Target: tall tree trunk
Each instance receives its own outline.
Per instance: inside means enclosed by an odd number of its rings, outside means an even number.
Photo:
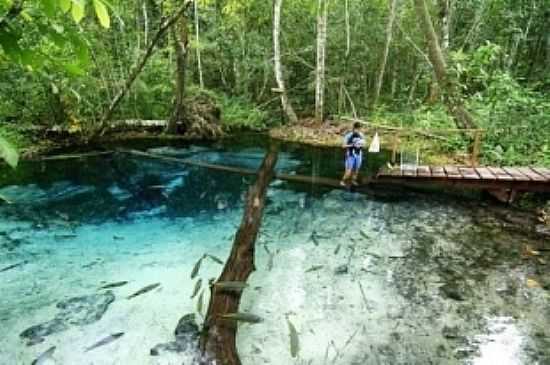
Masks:
[[[440,15],[441,27],[441,44],[442,50],[446,55],[450,47],[450,27],[452,12],[451,14],[452,5],[451,0],[439,0]]]
[[[277,93],[278,91],[280,94],[281,102],[283,110],[289,121],[294,124],[297,123],[298,119],[290,102],[287,93],[285,85],[281,60],[280,39],[281,10],[283,4],[283,0],[273,0],[273,36],[274,58],[274,72],[278,87]]]
[[[196,42],[196,50],[197,64],[199,76],[199,84],[201,89],[204,88],[203,74],[202,67],[201,59],[200,40],[200,28],[198,11],[198,1],[194,0],[194,20],[195,24]]]
[[[350,55],[351,47],[351,30],[350,19],[349,4],[349,0],[345,0],[345,15],[346,35],[346,55],[345,53],[346,61],[346,66]]]
[[[380,67],[378,73],[376,84],[373,97],[373,106],[375,106],[378,102],[382,86],[389,53],[393,35],[393,25],[395,20],[396,14],[397,4],[398,0],[391,0],[390,7],[390,11],[388,21],[386,27],[386,36],[385,45],[381,62]]]
[[[419,81],[422,75],[422,69],[418,67],[418,62],[415,62],[414,67],[414,77],[409,91],[408,100],[408,104],[411,105],[414,103],[415,99],[416,92],[418,84]]]
[[[183,122],[185,115],[185,106],[184,102],[185,92],[185,83],[186,67],[188,51],[188,39],[187,22],[185,17],[182,17],[178,26],[172,28],[172,36],[174,44],[174,48],[176,57],[176,73],[175,100],[173,110],[165,131],[167,133],[173,134],[177,133],[177,127],[178,123]]]
[[[316,74],[315,112],[316,121],[323,122],[325,83],[325,76],[326,72],[325,68],[326,52],[327,24],[327,16],[328,0],[318,0],[317,25],[317,51]]]
[[[414,0],[416,13],[424,33],[428,41],[429,55],[430,61],[433,67],[438,83],[444,94],[444,102],[450,113],[453,117],[458,128],[474,128],[475,124],[472,116],[465,108],[459,92],[455,83],[449,79],[447,72],[447,67],[445,59],[440,47],[439,43],[425,0]]]

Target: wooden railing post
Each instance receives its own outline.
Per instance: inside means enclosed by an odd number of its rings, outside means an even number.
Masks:
[[[472,148],[471,159],[471,163],[472,167],[476,167],[479,166],[479,158],[481,143],[481,132],[480,130],[476,130],[474,135],[474,139]]]
[[[394,164],[396,163],[397,156],[397,152],[399,145],[399,132],[396,132],[394,136],[392,150],[391,163]]]

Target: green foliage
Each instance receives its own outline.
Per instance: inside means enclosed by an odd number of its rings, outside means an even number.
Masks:
[[[217,106],[222,112],[222,117],[221,119],[223,128],[230,131],[241,130],[264,130],[268,125],[268,113],[259,109],[254,103],[242,97],[232,97],[222,93],[211,90],[204,90],[192,84],[187,91],[190,98],[203,94],[210,100],[214,100]]]
[[[15,1],[0,0],[0,125],[48,125],[78,122],[85,128],[94,124],[127,79],[131,69],[146,49],[159,26],[181,2],[177,1],[121,0],[57,0],[24,1],[22,12],[4,22]],[[449,74],[458,82],[478,125],[487,130],[483,148],[484,162],[496,164],[549,164],[550,67],[550,48],[546,45],[548,0],[522,2],[507,0],[463,0],[454,2],[448,62]],[[425,58],[426,49],[425,36],[419,28],[412,2],[401,2],[378,110],[372,111],[370,105],[384,44],[388,0],[330,1],[327,43],[327,64],[325,109],[328,115],[357,113],[375,121],[417,129],[446,129],[455,127],[446,110],[429,92],[434,73]],[[280,102],[270,89],[276,85],[273,74],[272,2],[263,0],[199,0],[200,43],[195,36],[193,7],[185,15],[186,33],[189,40],[186,70],[187,84],[198,84],[196,47],[200,47],[204,80],[207,91],[187,86],[187,94],[208,93],[222,110],[224,126],[228,129],[262,129],[270,126],[270,120],[280,116]],[[310,117],[315,101],[316,28],[317,0],[284,1],[281,27],[282,57],[289,96],[299,117]],[[114,119],[168,119],[174,103],[175,75],[174,41],[170,32],[159,43],[153,55],[114,115]],[[458,135],[437,146],[439,152],[464,153],[471,141]],[[430,4],[436,31],[441,33],[440,2]],[[348,7],[350,39],[349,48],[347,41],[346,3]]]
[[[484,159],[486,163],[494,163],[504,165],[550,165],[550,118],[550,101],[547,95],[542,94],[521,86],[506,73],[499,73],[494,76],[485,93],[478,96],[470,102],[471,107],[477,112],[481,126],[487,130],[487,134],[484,140]]]
[[[15,148],[12,143],[11,143],[0,135],[0,159],[4,160],[7,164],[13,168],[17,166],[19,158],[18,152]]]

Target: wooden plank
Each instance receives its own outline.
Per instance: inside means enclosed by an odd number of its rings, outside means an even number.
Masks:
[[[447,178],[447,174],[445,172],[444,168],[440,166],[433,166],[429,169],[431,169],[431,173],[433,178],[439,178],[439,179],[443,178]]]
[[[399,177],[403,176],[403,171],[399,168],[394,168],[393,170],[392,168],[390,175],[393,177]]]
[[[481,178],[480,177],[476,172],[474,168],[466,168],[461,167],[459,170],[461,174],[465,179],[474,180],[478,180]]]
[[[493,173],[496,176],[497,180],[513,181],[514,179],[513,177],[509,175],[506,171],[501,168],[497,167],[488,167],[488,168],[492,174]]]
[[[459,169],[455,166],[445,166],[444,168],[448,178],[455,179],[462,179],[462,175],[460,174]]]
[[[402,175],[402,173],[401,169],[397,168],[390,169],[386,167],[382,167],[377,174],[377,177],[401,177]]]
[[[475,168],[476,171],[483,181],[484,180],[490,180],[492,181],[497,179],[496,177],[489,169],[485,168]]]
[[[550,181],[550,177],[545,177],[545,176],[538,173],[531,168],[527,167],[523,167],[518,169],[524,174],[528,176],[534,181]]]
[[[416,173],[416,169],[410,168],[403,168],[402,171],[402,176],[407,177],[416,177],[417,175]]]
[[[521,173],[517,168],[511,167],[504,167],[503,169],[510,175],[514,178],[515,181],[530,181],[531,179],[527,176]]]
[[[534,168],[532,168],[534,171],[548,179],[550,179],[550,169],[546,168],[538,167]]]
[[[431,171],[429,167],[430,166],[418,166],[417,169],[417,175],[420,177],[426,178],[430,178],[431,176]]]

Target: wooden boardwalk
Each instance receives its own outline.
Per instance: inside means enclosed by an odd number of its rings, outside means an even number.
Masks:
[[[505,193],[510,195],[504,200],[512,200],[517,192],[550,192],[550,169],[546,168],[526,167],[475,167],[449,166],[420,166],[409,168],[381,169],[373,182],[415,186],[428,185],[433,185],[459,187],[482,190],[497,193]]]

